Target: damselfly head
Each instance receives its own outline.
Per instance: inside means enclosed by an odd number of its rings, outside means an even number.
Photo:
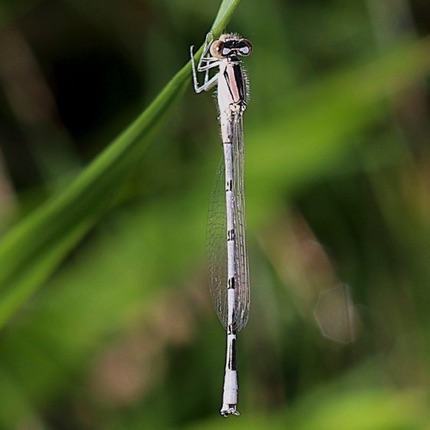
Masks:
[[[233,57],[238,55],[241,56],[247,56],[251,54],[252,50],[252,44],[246,39],[241,38],[236,35],[225,34],[220,36],[220,38],[212,43],[210,49],[210,54],[214,57],[219,59]]]

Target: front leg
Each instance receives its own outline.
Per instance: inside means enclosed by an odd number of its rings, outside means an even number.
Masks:
[[[196,68],[195,60],[194,57],[193,46],[190,47],[190,54],[192,65],[192,69],[194,89],[196,93],[209,90],[215,86],[218,80],[218,73],[217,73],[211,77],[210,74],[210,70],[214,68],[219,67],[219,59],[209,56],[207,56],[211,45],[213,41],[213,37],[212,32],[209,32],[206,37],[202,54]],[[205,72],[204,76],[204,80],[202,85],[199,84],[197,76],[197,72]]]

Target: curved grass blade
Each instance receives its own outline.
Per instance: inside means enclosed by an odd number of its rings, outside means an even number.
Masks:
[[[183,91],[191,75],[191,65],[189,61],[173,78],[160,93],[149,107],[102,153],[84,170],[64,192],[51,198],[11,230],[0,242],[0,328],[7,320],[34,291],[43,284],[70,251],[97,221],[105,210],[115,202],[120,188],[128,176],[131,169],[137,164],[144,154],[152,138],[162,122],[167,116],[168,110]],[[227,23],[238,4],[239,0],[225,0],[221,6],[213,27],[214,32],[220,31]]]

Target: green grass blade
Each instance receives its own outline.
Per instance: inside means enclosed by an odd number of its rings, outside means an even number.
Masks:
[[[63,193],[52,198],[17,225],[0,242],[0,327],[35,290],[43,284],[70,251],[97,221],[106,209],[115,202],[119,190],[133,168],[143,156],[160,124],[166,119],[169,109],[182,93],[190,77],[190,61],[173,77],[149,107],[98,157],[89,165]],[[215,33],[226,25],[239,1],[225,0],[221,6],[213,27]]]
[[[214,21],[212,29],[215,35],[219,35],[223,31],[230,20],[236,8],[240,2],[240,0],[224,0],[221,5],[218,12],[217,16]]]

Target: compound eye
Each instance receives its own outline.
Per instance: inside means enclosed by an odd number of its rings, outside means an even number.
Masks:
[[[248,40],[244,39],[242,41],[242,45],[244,45],[239,48],[239,51],[240,55],[245,56],[247,56],[251,54],[252,52],[252,45]]]
[[[221,58],[225,55],[223,54],[224,46],[224,42],[220,40],[217,40],[213,42],[210,48],[210,53],[213,57],[217,58]]]

